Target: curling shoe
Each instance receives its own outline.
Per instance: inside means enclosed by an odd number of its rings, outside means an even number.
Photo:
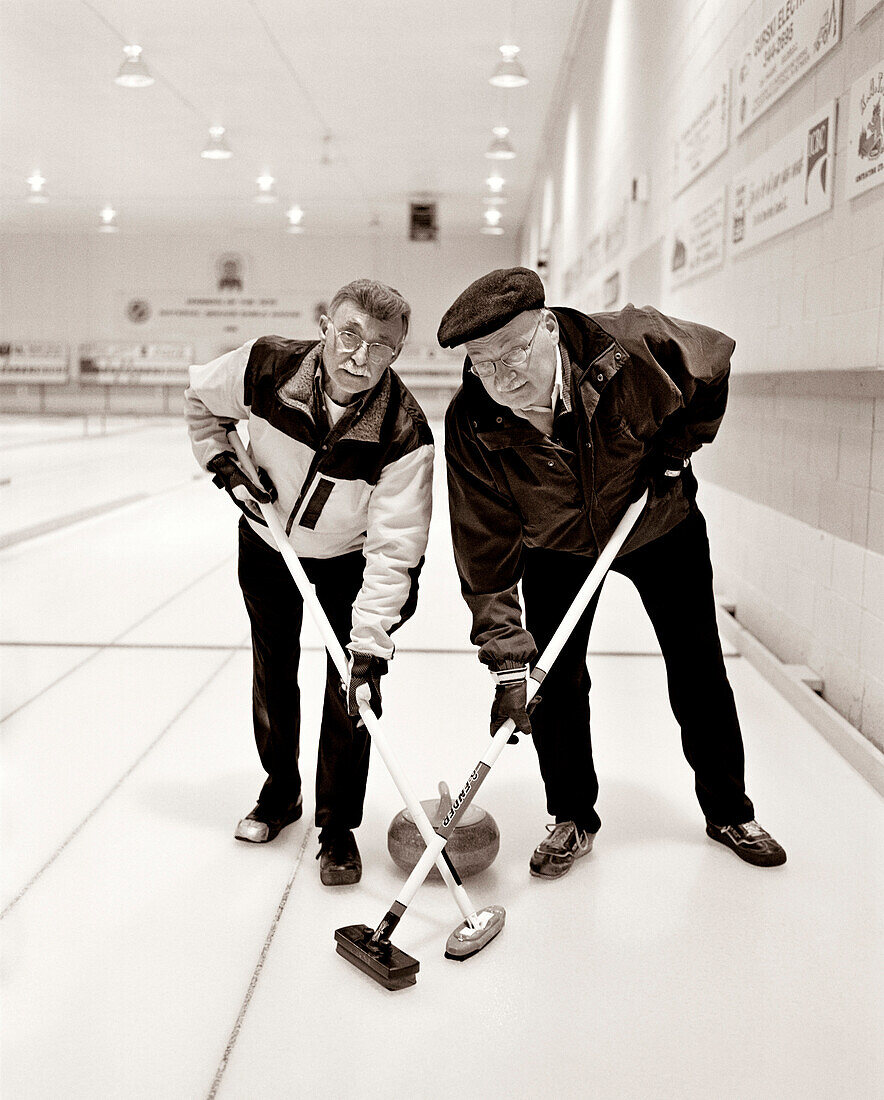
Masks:
[[[261,807],[260,803],[244,818],[238,824],[234,834],[236,839],[253,843],[267,843],[273,840],[283,828],[296,821],[302,816],[303,808],[302,796],[299,796],[296,802],[288,807],[281,816]]]
[[[549,836],[534,850],[529,863],[530,873],[536,877],[549,878],[559,878],[568,872],[576,859],[589,853],[592,849],[595,834],[578,828],[572,820],[546,825]]]
[[[349,830],[327,834],[323,831],[320,836],[320,850],[316,857],[320,862],[320,877],[322,884],[327,886],[350,885],[360,882],[362,871],[362,862],[353,832]]]
[[[785,864],[787,857],[785,852],[775,839],[754,820],[743,823],[728,825],[717,825],[707,819],[706,830],[708,836],[730,848],[743,860],[753,865],[770,867]]]

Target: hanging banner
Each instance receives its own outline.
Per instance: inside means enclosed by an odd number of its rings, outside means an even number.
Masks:
[[[840,42],[842,27],[841,12],[842,0],[783,0],[774,13],[756,28],[749,48],[744,54],[737,81],[736,133],[741,134]]]
[[[690,94],[690,111],[683,116],[685,120],[679,128],[674,145],[673,194],[677,195],[727,150],[729,138],[729,112],[731,75],[729,71],[722,77],[714,73],[712,80],[709,75],[696,86],[692,84]]]
[[[711,191],[707,190],[695,195],[692,191],[689,197],[676,207],[673,230],[669,234],[667,254],[669,288],[673,289],[693,278],[716,268],[723,264],[725,233],[725,187]]]
[[[0,342],[0,383],[66,383],[69,378],[69,359],[67,346],[61,343],[36,341],[8,343]]]
[[[80,380],[87,383],[105,384],[154,385],[188,385],[188,366],[193,362],[193,348],[189,345],[173,343],[149,343],[141,344],[102,341],[79,345],[78,358]]]
[[[856,25],[868,15],[881,3],[881,0],[855,0],[855,13],[854,17]]]
[[[847,196],[851,198],[884,182],[884,101],[884,60],[871,69],[852,85],[850,98],[849,115],[846,123],[847,133]]]
[[[730,237],[734,252],[740,252],[808,220],[831,208],[833,195],[836,104],[834,99],[754,161],[734,182]]]

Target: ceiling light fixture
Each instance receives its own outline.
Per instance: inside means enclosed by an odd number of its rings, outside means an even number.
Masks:
[[[219,160],[228,159],[232,156],[232,152],[228,146],[224,136],[225,132],[225,128],[220,126],[213,126],[209,128],[209,140],[201,153],[202,158]]]
[[[506,204],[508,200],[504,195],[488,195],[483,197],[483,203],[488,206],[498,206]]]
[[[43,190],[46,181],[39,171],[36,171],[26,180],[30,187],[30,192],[27,198],[28,202],[34,204],[44,204],[49,201],[48,197]]]
[[[485,182],[492,193],[499,194],[502,192],[505,182],[504,178],[495,173],[495,174],[487,178]]]
[[[304,213],[303,209],[296,205],[290,208],[287,212],[287,216],[289,220],[289,224],[287,227],[287,231],[294,234],[303,233],[303,227],[301,223]]]
[[[265,173],[256,179],[259,188],[259,192],[254,198],[255,203],[274,203],[278,201],[278,197],[273,189],[275,178]]]
[[[114,82],[122,87],[140,88],[152,85],[155,81],[141,57],[142,48],[137,45],[128,45],[123,48],[126,58],[121,65]]]
[[[512,88],[524,86],[528,83],[528,78],[521,64],[515,56],[521,51],[518,46],[508,44],[498,47],[502,57],[488,81],[494,86],[505,88]]]
[[[489,225],[495,226],[499,224],[502,217],[502,213],[498,208],[493,207],[484,211],[483,215],[486,223]]]
[[[485,153],[486,158],[494,160],[507,160],[512,159],[516,156],[516,152],[508,138],[509,130],[507,126],[495,126],[492,131],[494,136]]]
[[[114,233],[118,231],[118,226],[115,224],[116,212],[110,205],[100,211],[101,223],[99,226],[99,232],[108,233]]]
[[[480,229],[480,233],[487,235],[503,235],[504,231],[503,227],[497,226],[483,225]]]

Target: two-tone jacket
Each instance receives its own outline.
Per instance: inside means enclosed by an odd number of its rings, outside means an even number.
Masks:
[[[532,637],[522,626],[518,589],[525,548],[541,547],[595,558],[646,478],[650,459],[657,453],[682,460],[714,438],[724,413],[733,339],[703,325],[669,318],[651,307],[637,308],[630,304],[618,312],[585,315],[569,308],[555,308],[562,362],[562,396],[552,436],[545,435],[529,422],[493,400],[465,362],[463,382],[447,410],[445,443],[454,552],[464,597],[473,615],[472,641],[480,647],[479,659],[495,669],[524,665],[535,654]],[[683,482],[662,497],[652,497],[620,553],[626,553],[666,533],[689,514],[691,503]]]
[[[278,508],[286,515],[285,532],[299,557],[330,558],[361,550],[365,559],[362,587],[355,601],[349,649],[388,658],[393,654],[390,632],[413,612],[431,515],[433,437],[422,410],[396,373],[388,368],[374,388],[352,405],[332,428],[328,420],[322,393],[321,347],[317,341],[299,341],[270,336],[254,340],[209,362],[190,367],[190,384],[185,393],[185,414],[195,458],[204,469],[215,455],[230,450],[225,427],[232,421],[247,420],[251,459],[266,470],[279,493]],[[249,519],[252,528],[271,546],[275,545],[266,527]]]

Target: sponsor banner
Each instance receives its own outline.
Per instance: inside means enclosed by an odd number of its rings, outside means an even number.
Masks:
[[[884,182],[884,60],[871,69],[852,85],[850,98],[849,115],[845,124],[847,131],[847,196],[851,198]]]
[[[750,164],[734,181],[732,190],[733,198],[730,220],[730,239],[733,252],[738,253],[831,209],[833,194],[836,104],[833,100]]]
[[[674,289],[694,277],[719,267],[723,263],[725,234],[725,204],[726,188],[711,192],[707,189],[698,195],[692,194],[676,207],[673,229],[669,235],[667,261],[669,288]]]
[[[225,340],[234,346],[256,336],[270,333],[294,337],[303,336],[315,330],[313,305],[270,293],[250,295],[224,293],[171,296],[167,290],[159,292],[121,296],[121,310],[127,322],[135,329],[151,334],[181,335],[188,339]],[[320,312],[325,308],[325,302],[319,302]]]
[[[87,383],[103,384],[156,385],[186,385],[188,381],[188,367],[193,361],[193,349],[191,345],[172,343],[149,343],[109,342],[84,343],[77,348],[80,380]]]
[[[0,342],[0,383],[66,383],[69,378],[69,358],[67,346],[61,343],[38,341],[26,341],[24,342]]]
[[[690,113],[686,112],[674,143],[674,196],[679,193],[727,150],[729,138],[729,113],[731,76],[729,70],[726,75],[720,77],[716,73],[714,80],[708,77],[697,85],[691,85],[691,96]]]
[[[855,0],[855,22],[857,24],[873,11],[881,2],[881,0]]]
[[[835,47],[840,40],[842,0],[782,0],[770,16],[755,28],[738,72],[736,94],[736,133],[741,134],[809,70]]]

